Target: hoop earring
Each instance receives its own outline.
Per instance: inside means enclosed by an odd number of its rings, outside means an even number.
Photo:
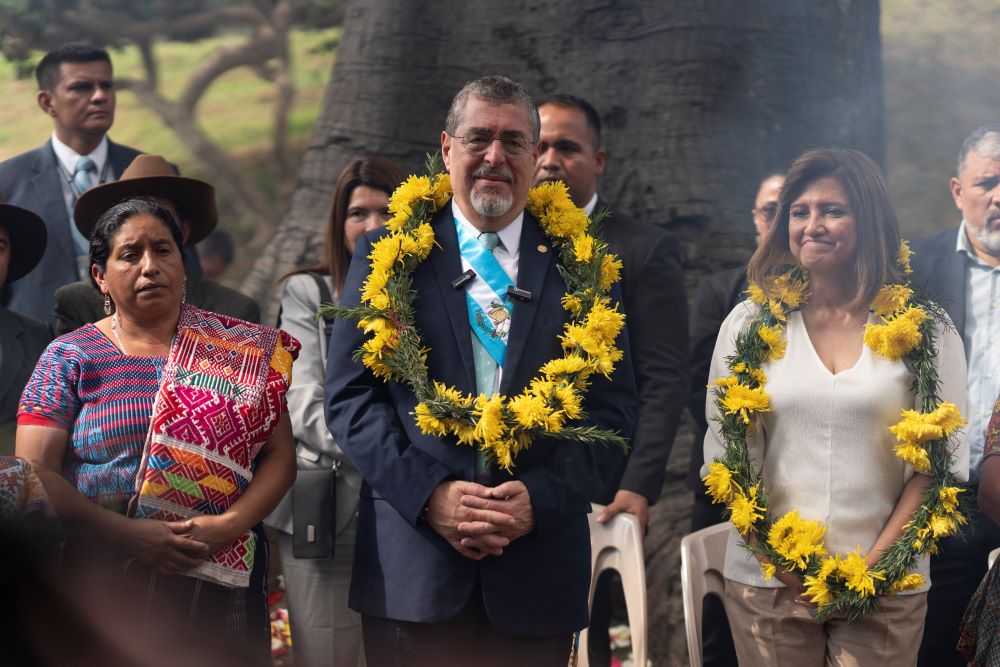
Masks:
[[[104,297],[103,308],[105,315],[111,315],[112,311],[112,304],[109,295],[105,293]]]

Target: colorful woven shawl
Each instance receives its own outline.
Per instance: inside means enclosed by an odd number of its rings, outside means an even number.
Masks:
[[[165,365],[137,478],[137,495],[134,500],[133,517],[172,521],[203,515],[220,515],[232,505],[251,483],[253,462],[287,408],[284,397],[291,379],[292,363],[300,344],[285,332],[183,305],[177,333]],[[205,563],[185,574],[229,587],[247,587],[254,560],[255,536],[250,530],[227,547],[216,552]]]

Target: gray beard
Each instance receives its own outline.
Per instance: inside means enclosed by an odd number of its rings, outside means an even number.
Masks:
[[[977,227],[969,224],[966,220],[965,228],[972,237],[994,257],[1000,257],[1000,230],[994,231],[987,230],[985,225],[982,227]]]
[[[479,216],[493,218],[501,216],[509,212],[513,205],[513,193],[504,194],[496,193],[481,193],[473,189],[470,194],[470,200],[473,208]]]

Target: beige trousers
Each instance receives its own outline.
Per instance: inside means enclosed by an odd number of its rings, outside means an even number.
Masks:
[[[923,631],[927,606],[926,593],[884,597],[877,608],[853,625],[842,618],[819,623],[813,619],[810,609],[794,601],[794,595],[786,588],[768,588],[748,586],[726,579],[725,604],[740,667],[911,667],[915,665]]]

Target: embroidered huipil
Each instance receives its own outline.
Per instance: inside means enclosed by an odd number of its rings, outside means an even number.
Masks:
[[[834,375],[826,368],[813,347],[799,311],[789,313],[786,330],[787,348],[784,358],[761,365],[767,377],[765,388],[771,398],[771,412],[762,414],[747,440],[752,458],[762,470],[764,484],[769,495],[771,516],[775,520],[794,508],[803,519],[818,520],[829,528],[824,539],[827,550],[844,554],[858,549],[867,554],[882,530],[914,469],[894,455],[895,438],[887,429],[901,419],[901,409],[919,409],[917,395],[912,389],[913,378],[903,362],[877,356],[865,345],[855,365]],[[938,336],[941,399],[952,401],[965,414],[965,362],[961,339],[949,328]],[[735,336],[746,328],[758,307],[747,301],[737,306],[722,325],[712,362],[710,379],[730,375],[724,359],[735,352]],[[763,587],[783,586],[776,578],[765,582],[757,560],[740,545],[741,538],[733,528],[727,547],[724,577],[744,584]],[[724,446],[715,417],[714,393],[709,391],[706,409],[711,427],[705,437],[705,475],[709,462],[723,454]],[[967,479],[968,449],[964,431],[956,434],[956,460],[952,471],[961,480]],[[929,563],[924,557],[915,569],[929,581]]]

